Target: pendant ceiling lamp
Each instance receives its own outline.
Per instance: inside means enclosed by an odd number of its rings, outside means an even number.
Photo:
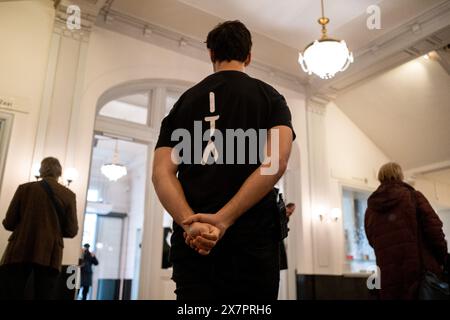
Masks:
[[[105,164],[101,167],[101,171],[103,175],[107,177],[110,181],[116,181],[123,177],[123,176],[127,175],[127,170],[125,166],[119,163],[118,143],[117,139],[116,141],[115,148],[112,163]]]
[[[345,71],[353,61],[353,55],[349,50],[344,40],[339,41],[328,37],[326,26],[330,20],[325,17],[324,10],[323,0],[321,0],[322,17],[318,19],[318,23],[322,26],[322,35],[320,39],[316,40],[305,48],[304,52],[299,54],[299,63],[304,71],[310,75],[314,73],[322,79],[329,79],[334,77],[337,72]]]

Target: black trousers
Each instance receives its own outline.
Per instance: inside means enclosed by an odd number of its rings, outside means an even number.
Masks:
[[[83,286],[82,287],[82,300],[87,300],[87,296],[89,292],[90,286],[85,286],[87,285]]]
[[[55,288],[59,272],[52,268],[35,264],[13,264],[11,265],[4,265],[0,267],[0,299],[5,300],[51,300],[55,298]]]
[[[276,300],[278,295],[279,281],[279,242],[265,240],[250,244],[246,243],[219,247],[214,249],[209,256],[191,255],[187,258],[173,261],[173,279],[176,283],[176,290],[177,300],[204,301],[221,301]]]

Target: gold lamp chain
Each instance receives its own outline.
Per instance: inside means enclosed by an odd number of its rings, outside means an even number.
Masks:
[[[112,164],[117,164],[119,163],[119,159],[118,144],[118,139],[116,139],[115,144],[114,153],[113,157]]]
[[[321,0],[321,7],[322,17],[318,19],[318,23],[322,26],[322,35],[321,40],[326,39],[328,38],[327,33],[326,24],[330,23],[329,22],[329,20],[326,16],[325,18],[324,7],[324,5],[323,0]]]

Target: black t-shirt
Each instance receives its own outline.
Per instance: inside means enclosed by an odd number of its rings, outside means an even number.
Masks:
[[[282,124],[292,129],[291,114],[284,98],[273,87],[242,72],[236,71],[220,71],[209,76],[183,94],[162,122],[159,138],[156,147],[185,148],[181,151],[177,150],[184,161],[178,165],[178,176],[188,203],[195,213],[215,213],[227,203],[237,192],[247,178],[261,165],[263,145],[267,138],[263,131]],[[250,210],[240,217],[233,226],[229,228],[222,242],[242,240],[244,237],[267,236],[274,232],[277,217],[276,194],[271,192]],[[171,254],[172,259],[185,254],[197,254],[184,243],[182,228],[174,224]],[[208,153],[210,157],[204,158],[207,164],[201,163],[206,147],[213,141],[217,151],[216,161],[213,160],[214,153]],[[190,149],[184,142],[189,135],[191,143]],[[214,138],[210,138],[211,128],[216,128],[213,132]]]

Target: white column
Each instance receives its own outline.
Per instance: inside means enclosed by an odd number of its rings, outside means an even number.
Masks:
[[[39,119],[40,104],[42,100],[44,83],[46,76],[55,12],[52,1],[48,0],[39,1],[0,1],[0,38],[3,46],[0,52],[0,99],[12,103],[12,109],[2,104],[1,109],[13,118],[12,128],[9,140],[4,142],[8,144],[6,161],[1,185],[0,202],[0,220],[2,220],[9,204],[18,185],[29,181],[32,164],[35,136]],[[0,227],[0,252],[4,251],[10,233]]]
[[[319,274],[329,274],[332,267],[330,257],[329,235],[330,231],[328,222],[319,220],[319,214],[325,214],[331,210],[329,200],[329,188],[330,178],[328,162],[325,119],[326,113],[326,105],[327,101],[308,99],[307,104],[308,145],[309,157],[309,179],[311,206],[310,207],[311,212],[312,242],[313,251],[314,273]]]

